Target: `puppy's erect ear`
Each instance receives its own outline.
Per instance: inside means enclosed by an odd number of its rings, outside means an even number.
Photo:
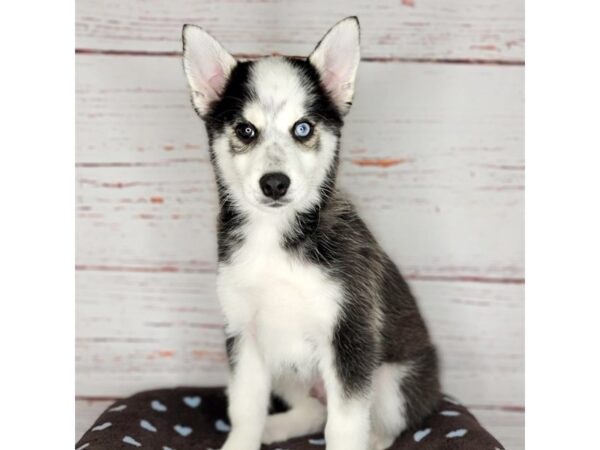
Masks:
[[[350,107],[354,91],[355,78],[360,58],[360,32],[358,19],[354,17],[349,17],[339,22],[327,32],[309,57],[309,62],[317,69],[324,87],[331,96],[342,114],[347,113]]]
[[[201,28],[193,25],[184,25],[182,33],[183,41],[183,58],[184,68],[192,94],[192,100],[195,107],[202,116],[209,111],[211,103],[219,99],[222,94],[232,70],[236,64],[235,59],[211,36]]]

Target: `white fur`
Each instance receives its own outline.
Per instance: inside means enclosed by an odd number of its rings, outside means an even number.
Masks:
[[[271,213],[256,212],[246,227],[243,247],[234,254],[232,262],[220,267],[217,285],[219,298],[227,320],[227,334],[249,333],[256,342],[271,373],[278,374],[294,363],[305,379],[315,374],[317,353],[329,340],[338,312],[338,306],[341,295],[340,286],[315,266],[299,261],[280,247],[281,229],[287,225],[286,215],[275,216]]]
[[[230,149],[229,139],[235,139],[233,130],[229,130],[227,136],[222,136],[215,140],[213,147],[217,157],[218,169],[231,192],[235,203],[243,211],[252,213],[258,210],[273,213],[274,208],[264,205],[264,196],[260,190],[259,179],[268,172],[283,172],[290,178],[291,182],[285,198],[290,202],[281,208],[296,211],[301,211],[307,209],[318,200],[318,188],[329,168],[335,154],[337,139],[327,128],[317,126],[314,132],[320,141],[318,151],[306,148],[292,137],[290,130],[296,121],[302,119],[305,113],[304,106],[306,95],[302,82],[297,73],[284,58],[273,57],[258,61],[253,68],[251,81],[256,90],[257,100],[247,105],[244,111],[244,118],[255,126],[260,134],[260,139],[249,152],[233,155]]]
[[[319,428],[323,421],[323,411],[308,396],[308,388],[305,389],[304,401],[297,399],[290,413],[271,420],[265,430],[265,419],[272,378],[290,376],[292,366],[298,369],[295,375],[300,385],[310,386],[317,373],[324,354],[330,352],[331,331],[336,320],[341,292],[339,285],[314,266],[296,260],[280,247],[281,229],[287,222],[286,214],[274,215],[260,211],[254,214],[246,227],[244,245],[235,254],[231,263],[219,267],[218,294],[227,321],[227,333],[241,336],[235,370],[230,383],[230,415],[233,431],[224,448],[228,450],[257,449],[264,429],[264,441],[273,441],[303,434]]]
[[[237,356],[237,368],[230,380],[228,386],[229,405],[228,410],[229,416],[232,426],[226,442],[221,450],[257,450],[260,445],[260,440],[265,424],[268,409],[270,390],[270,375],[264,363],[262,354],[251,335],[242,335]]]
[[[405,416],[406,408],[405,401],[400,390],[403,379],[410,374],[410,367],[404,364],[392,364],[386,363],[379,367],[376,371],[373,378],[373,386],[374,392],[371,407],[371,418],[372,428],[369,448],[372,450],[383,450],[389,447],[400,433],[406,428],[406,423]]]

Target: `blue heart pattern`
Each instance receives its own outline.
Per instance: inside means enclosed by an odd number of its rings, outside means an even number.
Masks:
[[[125,443],[136,447],[141,447],[142,445],[142,444],[130,436],[126,436],[121,440]]]
[[[453,438],[462,437],[466,435],[468,431],[469,430],[463,429],[457,429],[446,434],[446,437],[449,438]]]
[[[228,424],[224,421],[222,419],[218,419],[215,423],[215,429],[220,432],[226,433],[229,432],[231,428],[229,424]]]
[[[431,432],[431,428],[427,428],[423,430],[420,430],[414,433],[413,438],[415,442],[419,442],[429,435]]]
[[[160,412],[164,412],[167,411],[167,407],[159,401],[157,400],[153,400],[151,403],[151,408],[156,411]]]
[[[184,437],[185,437],[189,436],[192,432],[193,431],[191,427],[185,426],[178,424],[174,426],[174,430],[179,434]]]
[[[415,442],[419,442],[426,438],[430,434],[432,430],[431,428],[425,428],[427,429],[420,430],[414,433],[413,438]],[[462,437],[468,433],[468,429],[459,429],[448,432],[445,436],[450,439]],[[443,412],[456,413],[456,414],[441,414],[448,416],[452,416],[459,415],[459,413],[452,411],[445,411]]]
[[[157,432],[157,429],[149,422],[145,420],[141,420],[140,423],[141,428],[145,429],[152,432]]]
[[[201,404],[202,400],[200,396],[185,396],[182,401],[188,406],[193,409],[198,408]],[[172,428],[181,436],[186,437],[190,435],[193,431],[192,427],[178,424]],[[155,411],[166,412],[169,408],[158,400],[153,400],[149,406]],[[154,433],[158,431],[156,427],[147,420],[142,419],[139,424],[141,428]],[[122,440],[123,443],[136,447],[142,447],[142,443],[130,436],[126,435]],[[219,431],[227,432],[231,427],[220,419],[215,425]],[[112,422],[106,422],[92,428],[91,431],[102,431],[112,426]],[[108,409],[108,412],[120,412],[126,409],[127,405],[122,404]],[[89,447],[90,443],[85,443],[75,450],[83,450]],[[175,450],[163,445],[162,450]]]
[[[181,400],[189,407],[194,409],[200,407],[202,400],[200,396],[186,396]],[[194,431],[191,427],[179,424],[172,427],[180,436],[187,437]],[[426,438],[431,432],[432,428],[425,429],[416,431],[413,435],[414,442],[419,442]],[[220,432],[227,433],[231,430],[230,425],[220,418],[215,423],[215,429]],[[463,437],[468,433],[468,429],[457,429],[447,433],[446,438],[450,439]],[[169,408],[158,400],[153,400],[150,405],[153,410],[160,412],[165,412]],[[142,447],[142,444],[131,436],[124,436],[121,442],[136,447]],[[151,432],[158,432],[157,428],[146,420],[140,420],[140,427]],[[91,431],[102,431],[112,426],[112,422],[106,422],[92,428]],[[440,412],[441,415],[451,417],[460,415],[459,411],[445,410]],[[319,439],[309,439],[310,444],[318,446],[325,446],[325,439],[321,438]],[[108,409],[109,412],[119,412],[126,409],[128,405],[121,405]],[[89,447],[90,443],[85,443],[75,450],[83,450]],[[455,404],[460,404],[453,399],[445,397],[445,399]],[[175,450],[163,445],[162,450]]]
[[[197,396],[187,396],[183,398],[183,402],[188,406],[191,408],[197,408],[201,403],[201,397]]]
[[[111,422],[107,422],[100,425],[98,425],[92,428],[92,431],[101,431],[106,429],[110,427],[112,424]]]

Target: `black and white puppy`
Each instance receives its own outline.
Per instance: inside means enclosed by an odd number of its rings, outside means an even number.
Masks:
[[[390,446],[401,431],[414,426],[435,407],[440,395],[436,354],[415,300],[397,268],[377,243],[349,201],[336,188],[343,117],[350,109],[360,57],[358,20],[352,16],[338,23],[327,33],[307,59],[267,57],[254,61],[236,61],[214,38],[196,26],[186,25],[183,30],[184,64],[194,107],[206,125],[219,196],[218,239],[218,295],[226,320],[227,348],[231,371],[228,392],[232,428],[223,450],[257,450],[261,445],[324,430],[328,450],[382,450]],[[281,397],[290,408],[287,412],[267,415],[271,392]],[[325,387],[326,403],[315,392],[317,386]]]

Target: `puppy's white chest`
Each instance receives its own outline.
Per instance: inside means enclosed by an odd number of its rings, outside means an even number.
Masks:
[[[320,348],[330,335],[337,314],[341,290],[339,285],[317,266],[300,260],[294,255],[282,249],[279,243],[279,235],[269,235],[268,229],[261,234],[253,234],[246,238],[243,245],[235,254],[231,262],[220,267],[218,281],[219,299],[226,317],[228,333],[235,334],[246,333],[255,338],[267,362],[274,370],[285,365],[305,368],[312,367]]]

